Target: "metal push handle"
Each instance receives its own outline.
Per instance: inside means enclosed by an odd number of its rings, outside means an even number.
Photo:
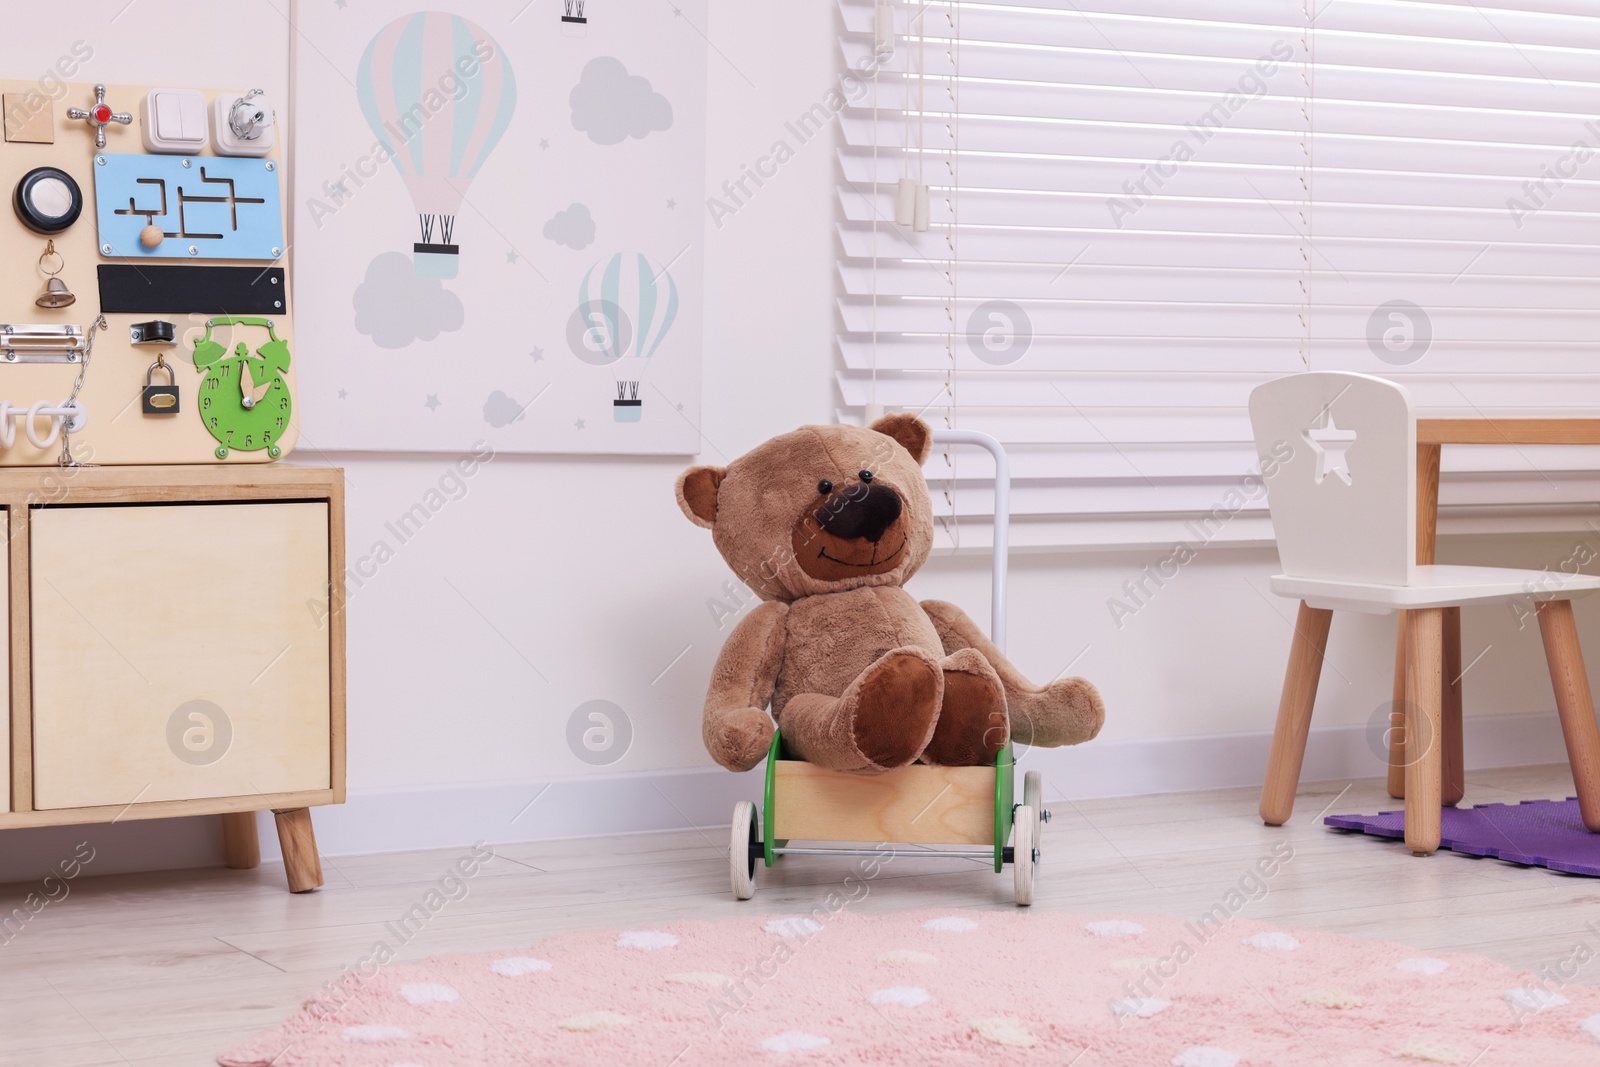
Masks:
[[[1001,442],[991,435],[977,431],[953,429],[934,429],[932,439],[935,444],[971,445],[985,449],[992,455],[995,465],[994,493],[992,607],[990,639],[1003,654],[1006,642],[1006,596],[1008,576],[1009,502],[1010,479],[1008,457]]]

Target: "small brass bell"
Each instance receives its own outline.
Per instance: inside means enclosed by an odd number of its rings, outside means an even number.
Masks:
[[[52,309],[70,306],[76,301],[76,297],[58,276],[64,265],[64,260],[55,249],[52,240],[47,242],[47,247],[39,260],[39,268],[48,278],[44,290],[35,302],[38,307]],[[46,263],[54,257],[54,270]]]

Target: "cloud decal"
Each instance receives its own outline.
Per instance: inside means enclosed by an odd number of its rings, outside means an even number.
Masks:
[[[594,242],[596,228],[586,204],[572,203],[567,209],[558,212],[543,225],[543,236],[556,243],[574,249],[581,249]]]
[[[603,56],[593,59],[584,67],[579,81],[569,95],[573,127],[587,135],[591,141],[603,145],[615,145],[629,138],[642,139],[651,133],[664,131],[672,125],[672,107],[663,95],[654,91],[646,78],[629,74],[623,64],[614,57]]]
[[[419,340],[431,341],[443,333],[460,329],[464,321],[464,309],[459,297],[445,289],[439,279],[418,277],[408,256],[398,252],[384,252],[370,262],[363,281],[354,292],[352,303],[355,310],[355,328],[380,347],[388,349],[403,348]]]

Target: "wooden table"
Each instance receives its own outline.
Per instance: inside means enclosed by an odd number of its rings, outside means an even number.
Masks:
[[[1421,418],[1417,419],[1416,538],[1416,564],[1429,565],[1435,562],[1441,451],[1444,444],[1515,445],[1600,445],[1600,418],[1472,418]],[[1443,787],[1442,800],[1445,806],[1455,806],[1464,794],[1461,673],[1460,608],[1444,608],[1442,673],[1444,681],[1442,700]],[[1395,798],[1404,798],[1404,726],[1399,710],[1392,711],[1387,791]],[[1405,613],[1400,611],[1397,632],[1393,698],[1395,709],[1405,708]]]

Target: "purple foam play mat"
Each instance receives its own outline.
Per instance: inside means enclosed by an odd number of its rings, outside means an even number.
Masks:
[[[1600,877],[1600,833],[1590,833],[1583,824],[1576,797],[1564,801],[1535,800],[1512,804],[1487,804],[1469,808],[1445,808],[1442,812],[1441,848],[1470,855],[1492,857],[1519,864],[1542,867],[1565,873]],[[1388,811],[1374,815],[1335,815],[1324,818],[1325,825],[1381,837],[1403,838],[1404,811]]]

